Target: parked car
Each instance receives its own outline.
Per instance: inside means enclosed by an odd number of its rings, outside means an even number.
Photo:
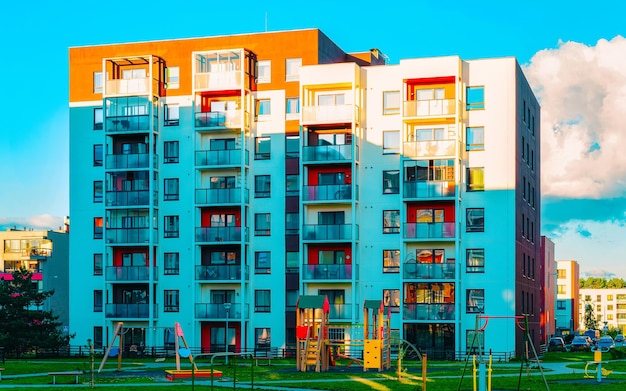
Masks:
[[[583,335],[588,337],[591,339],[592,343],[595,343],[600,337],[600,332],[599,330],[595,330],[589,329],[590,330],[586,330]]]
[[[562,337],[554,337],[549,340],[548,345],[548,351],[564,351],[565,349],[565,343]]]
[[[612,337],[608,335],[605,335],[598,339],[597,344],[596,342],[597,347],[604,350],[605,349],[611,349],[615,347],[615,345],[614,341]]]
[[[615,346],[623,346],[624,342],[624,335],[622,334],[617,334],[614,340],[615,344]]]
[[[591,348],[590,347],[589,337],[584,336],[580,335],[582,336],[575,336],[570,346],[570,351],[587,351]]]

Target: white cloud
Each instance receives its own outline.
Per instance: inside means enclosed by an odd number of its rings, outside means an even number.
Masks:
[[[64,218],[47,214],[42,214],[40,215],[36,215],[25,218],[6,218],[0,217],[0,227],[4,229],[16,227],[18,229],[31,229],[29,228],[38,229],[58,229],[64,226]]]
[[[626,123],[622,116],[626,107],[626,39],[618,36],[609,41],[602,39],[593,47],[574,42],[560,43],[558,48],[543,50],[535,54],[524,70],[541,104],[541,140],[542,194],[568,198],[606,198],[623,196],[626,192],[626,154],[622,151],[626,142]]]

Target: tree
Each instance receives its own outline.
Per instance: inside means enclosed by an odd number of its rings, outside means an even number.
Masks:
[[[586,301],[585,304],[584,322],[586,330],[596,330],[598,327],[598,322],[596,318],[593,304],[590,301]]]
[[[36,283],[32,282],[32,273],[24,268],[12,272],[12,280],[0,279],[0,346],[4,346],[7,353],[12,353],[19,357],[24,353],[36,349],[58,349],[69,344],[70,336],[64,334],[61,330],[62,323],[57,322],[58,317],[53,315],[52,311],[45,311],[38,309],[48,297],[53,295],[55,291],[39,291]]]

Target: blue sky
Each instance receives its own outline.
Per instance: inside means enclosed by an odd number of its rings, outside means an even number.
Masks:
[[[543,195],[542,232],[555,242],[557,259],[574,259],[580,262],[583,275],[602,275],[626,278],[624,255],[626,231],[626,155],[618,149],[626,140],[625,126],[619,115],[626,105],[626,42],[620,37],[626,34],[623,19],[626,3],[614,1],[541,1],[511,2],[491,0],[434,2],[417,0],[404,3],[318,1],[287,6],[285,2],[267,1],[210,2],[206,1],[171,2],[159,0],[140,4],[114,1],[99,3],[78,1],[14,3],[0,19],[0,36],[4,37],[2,54],[3,80],[0,98],[0,166],[2,178],[0,189],[0,227],[10,226],[55,228],[61,225],[63,216],[69,214],[68,177],[68,48],[74,46],[257,32],[318,27],[346,51],[362,51],[377,47],[395,63],[404,58],[446,55],[458,55],[465,59],[488,57],[515,56],[524,67],[542,105],[542,177]]]

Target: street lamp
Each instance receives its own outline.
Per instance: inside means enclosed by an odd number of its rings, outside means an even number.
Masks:
[[[232,304],[229,302],[223,304],[226,312],[225,331],[225,352],[227,353],[229,352],[228,347],[228,338],[229,318],[229,312],[231,308]],[[228,359],[228,355],[226,355],[225,360],[225,364],[228,365],[229,361]]]

